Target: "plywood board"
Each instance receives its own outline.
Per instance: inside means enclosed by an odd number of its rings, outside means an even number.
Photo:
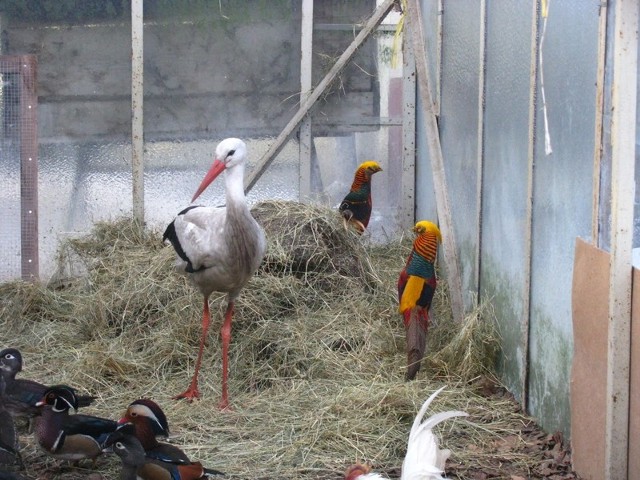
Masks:
[[[599,480],[605,478],[605,439],[608,325],[609,267],[610,257],[609,253],[599,249],[579,238],[576,243],[574,264],[572,302],[574,341],[574,352],[571,381],[571,437],[573,468],[584,480]],[[640,479],[640,456],[633,453],[640,451],[640,270],[633,268],[631,352],[629,420],[629,444],[628,479]]]
[[[580,476],[586,480],[600,480],[604,478],[606,405],[608,316],[609,272],[609,254],[580,239],[576,240],[572,293],[572,309],[574,340],[574,352],[571,376],[571,438],[573,467]]]
[[[640,447],[640,271],[635,267],[633,272],[632,303],[631,346],[630,389],[629,414],[629,454],[628,479],[640,479]]]

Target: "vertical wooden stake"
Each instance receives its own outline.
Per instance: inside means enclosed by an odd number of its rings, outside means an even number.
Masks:
[[[612,107],[611,141],[612,145],[611,236],[609,319],[607,377],[607,401],[605,443],[605,472],[607,480],[627,479],[629,434],[629,393],[631,325],[632,252],[635,188],[635,140],[637,83],[638,23],[638,5],[636,0],[616,0],[613,54]]]
[[[457,248],[451,214],[448,190],[441,147],[439,137],[439,132],[430,89],[431,83],[428,68],[427,57],[422,26],[422,17],[418,0],[407,0],[407,16],[411,25],[411,33],[413,40],[419,94],[424,112],[427,141],[431,163],[439,223],[442,231],[445,264],[454,321],[461,322],[464,317],[464,309],[462,297],[462,287],[458,261]]]
[[[143,119],[143,21],[143,0],[131,0],[132,52],[131,58],[132,62],[131,97],[132,121],[132,191],[133,217],[142,225],[144,221],[144,163],[143,156],[144,142]]]

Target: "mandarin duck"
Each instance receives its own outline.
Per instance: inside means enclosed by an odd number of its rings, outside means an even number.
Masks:
[[[436,290],[437,282],[435,267],[438,245],[442,240],[440,231],[436,225],[429,221],[420,221],[415,224],[413,231],[417,235],[413,243],[413,248],[399,277],[398,282],[399,311],[403,316],[406,335],[407,367],[406,380],[413,380],[418,372],[425,352],[427,331],[429,324],[429,311],[434,294]]]
[[[23,465],[19,449],[19,442],[12,414],[8,411],[5,403],[6,399],[4,394],[5,386],[4,380],[0,375],[0,465],[7,466],[19,465],[21,468]]]
[[[211,318],[209,307],[209,297],[214,292],[225,292],[227,305],[221,330],[222,352],[222,392],[219,408],[228,409],[228,352],[231,336],[231,328],[235,302],[242,289],[256,272],[263,258],[266,247],[265,232],[251,215],[245,196],[243,183],[247,149],[243,140],[228,137],[217,146],[213,163],[192,198],[193,203],[217,176],[225,172],[226,207],[221,208],[198,206],[191,206],[181,211],[165,230],[163,240],[172,244],[177,255],[176,267],[179,273],[185,274],[200,291],[204,299],[201,338],[194,372],[189,388],[173,398],[191,400],[199,398],[198,375]]]
[[[14,348],[6,348],[0,352],[0,374],[6,383],[5,391],[7,398],[14,402],[11,412],[15,417],[32,417],[39,413],[39,409],[35,408],[37,402],[43,398],[45,392],[48,388],[47,386],[32,380],[26,379],[16,379],[16,375],[23,370],[23,359],[19,350]],[[96,397],[83,395],[77,395],[78,407],[84,407],[90,405]]]
[[[445,480],[443,476],[446,461],[451,454],[451,450],[439,448],[437,439],[431,429],[440,423],[450,418],[460,416],[469,416],[465,411],[447,411],[438,413],[431,416],[423,422],[422,420],[431,403],[435,398],[445,387],[441,387],[425,401],[415,418],[410,431],[407,450],[402,467],[401,480]]]
[[[2,469],[0,469],[0,480],[26,480],[25,477],[15,472]]]
[[[120,480],[193,480],[207,477],[203,468],[198,464],[191,464],[185,465],[162,462],[151,458],[147,455],[141,443],[135,435],[133,425],[128,423],[119,426],[117,430],[108,436],[103,446],[105,452],[111,451],[119,457],[122,463],[120,475]]]
[[[118,423],[112,420],[89,415],[78,414],[70,415],[69,410],[78,410],[78,401],[73,389],[65,385],[56,385],[48,388],[41,399],[36,405],[41,408],[41,415],[35,419],[35,436],[40,447],[47,453],[55,458],[77,462],[83,459],[91,459],[95,465],[97,457],[102,454],[102,445],[108,434],[116,430]]]
[[[364,233],[368,225],[370,219],[372,208],[371,185],[371,179],[372,175],[383,170],[376,161],[364,161],[358,168],[355,173],[353,182],[350,191],[344,198],[339,206],[339,210],[344,220],[345,228],[349,225],[355,228],[356,232],[360,234]]]
[[[192,466],[191,472],[201,472],[200,476],[188,478],[200,478],[206,474],[222,474],[219,471],[205,467],[199,462],[193,462],[188,457],[179,447],[171,444],[157,441],[157,436],[169,437],[169,426],[165,414],[157,403],[149,399],[138,399],[129,405],[123,417],[118,421],[118,425],[133,425],[132,433],[140,443],[146,455],[150,459],[162,462],[163,466]]]

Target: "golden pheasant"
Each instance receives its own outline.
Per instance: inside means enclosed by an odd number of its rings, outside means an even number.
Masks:
[[[371,179],[372,175],[382,170],[378,163],[374,161],[365,161],[356,170],[353,182],[350,191],[342,201],[339,207],[339,211],[342,215],[345,223],[345,227],[350,223],[360,235],[365,231],[368,225],[372,209],[371,184]]]
[[[403,316],[406,333],[407,365],[406,380],[413,380],[418,372],[425,352],[427,331],[429,322],[428,312],[436,289],[437,281],[435,267],[438,245],[442,240],[440,231],[436,225],[429,221],[419,221],[415,225],[413,230],[417,235],[414,241],[412,250],[399,277],[398,282],[399,311]]]

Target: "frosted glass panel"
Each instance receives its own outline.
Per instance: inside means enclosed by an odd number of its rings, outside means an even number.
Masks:
[[[443,17],[442,99],[440,120],[441,144],[451,203],[451,212],[459,251],[465,252],[463,258],[464,266],[461,270],[465,305],[469,309],[473,308],[477,289],[476,280],[476,262],[475,253],[477,249],[478,214],[477,187],[479,100],[480,54],[480,31],[481,5],[479,0],[460,2],[447,2]]]
[[[500,330],[505,348],[501,369],[509,389],[521,398],[524,376],[526,329],[524,320],[528,314],[524,308],[523,300],[525,295],[527,254],[525,246],[527,194],[529,107],[529,77],[531,57],[531,2],[504,1],[487,2],[487,48],[486,73],[485,148],[484,156],[482,253],[481,295],[491,299],[499,306]]]

